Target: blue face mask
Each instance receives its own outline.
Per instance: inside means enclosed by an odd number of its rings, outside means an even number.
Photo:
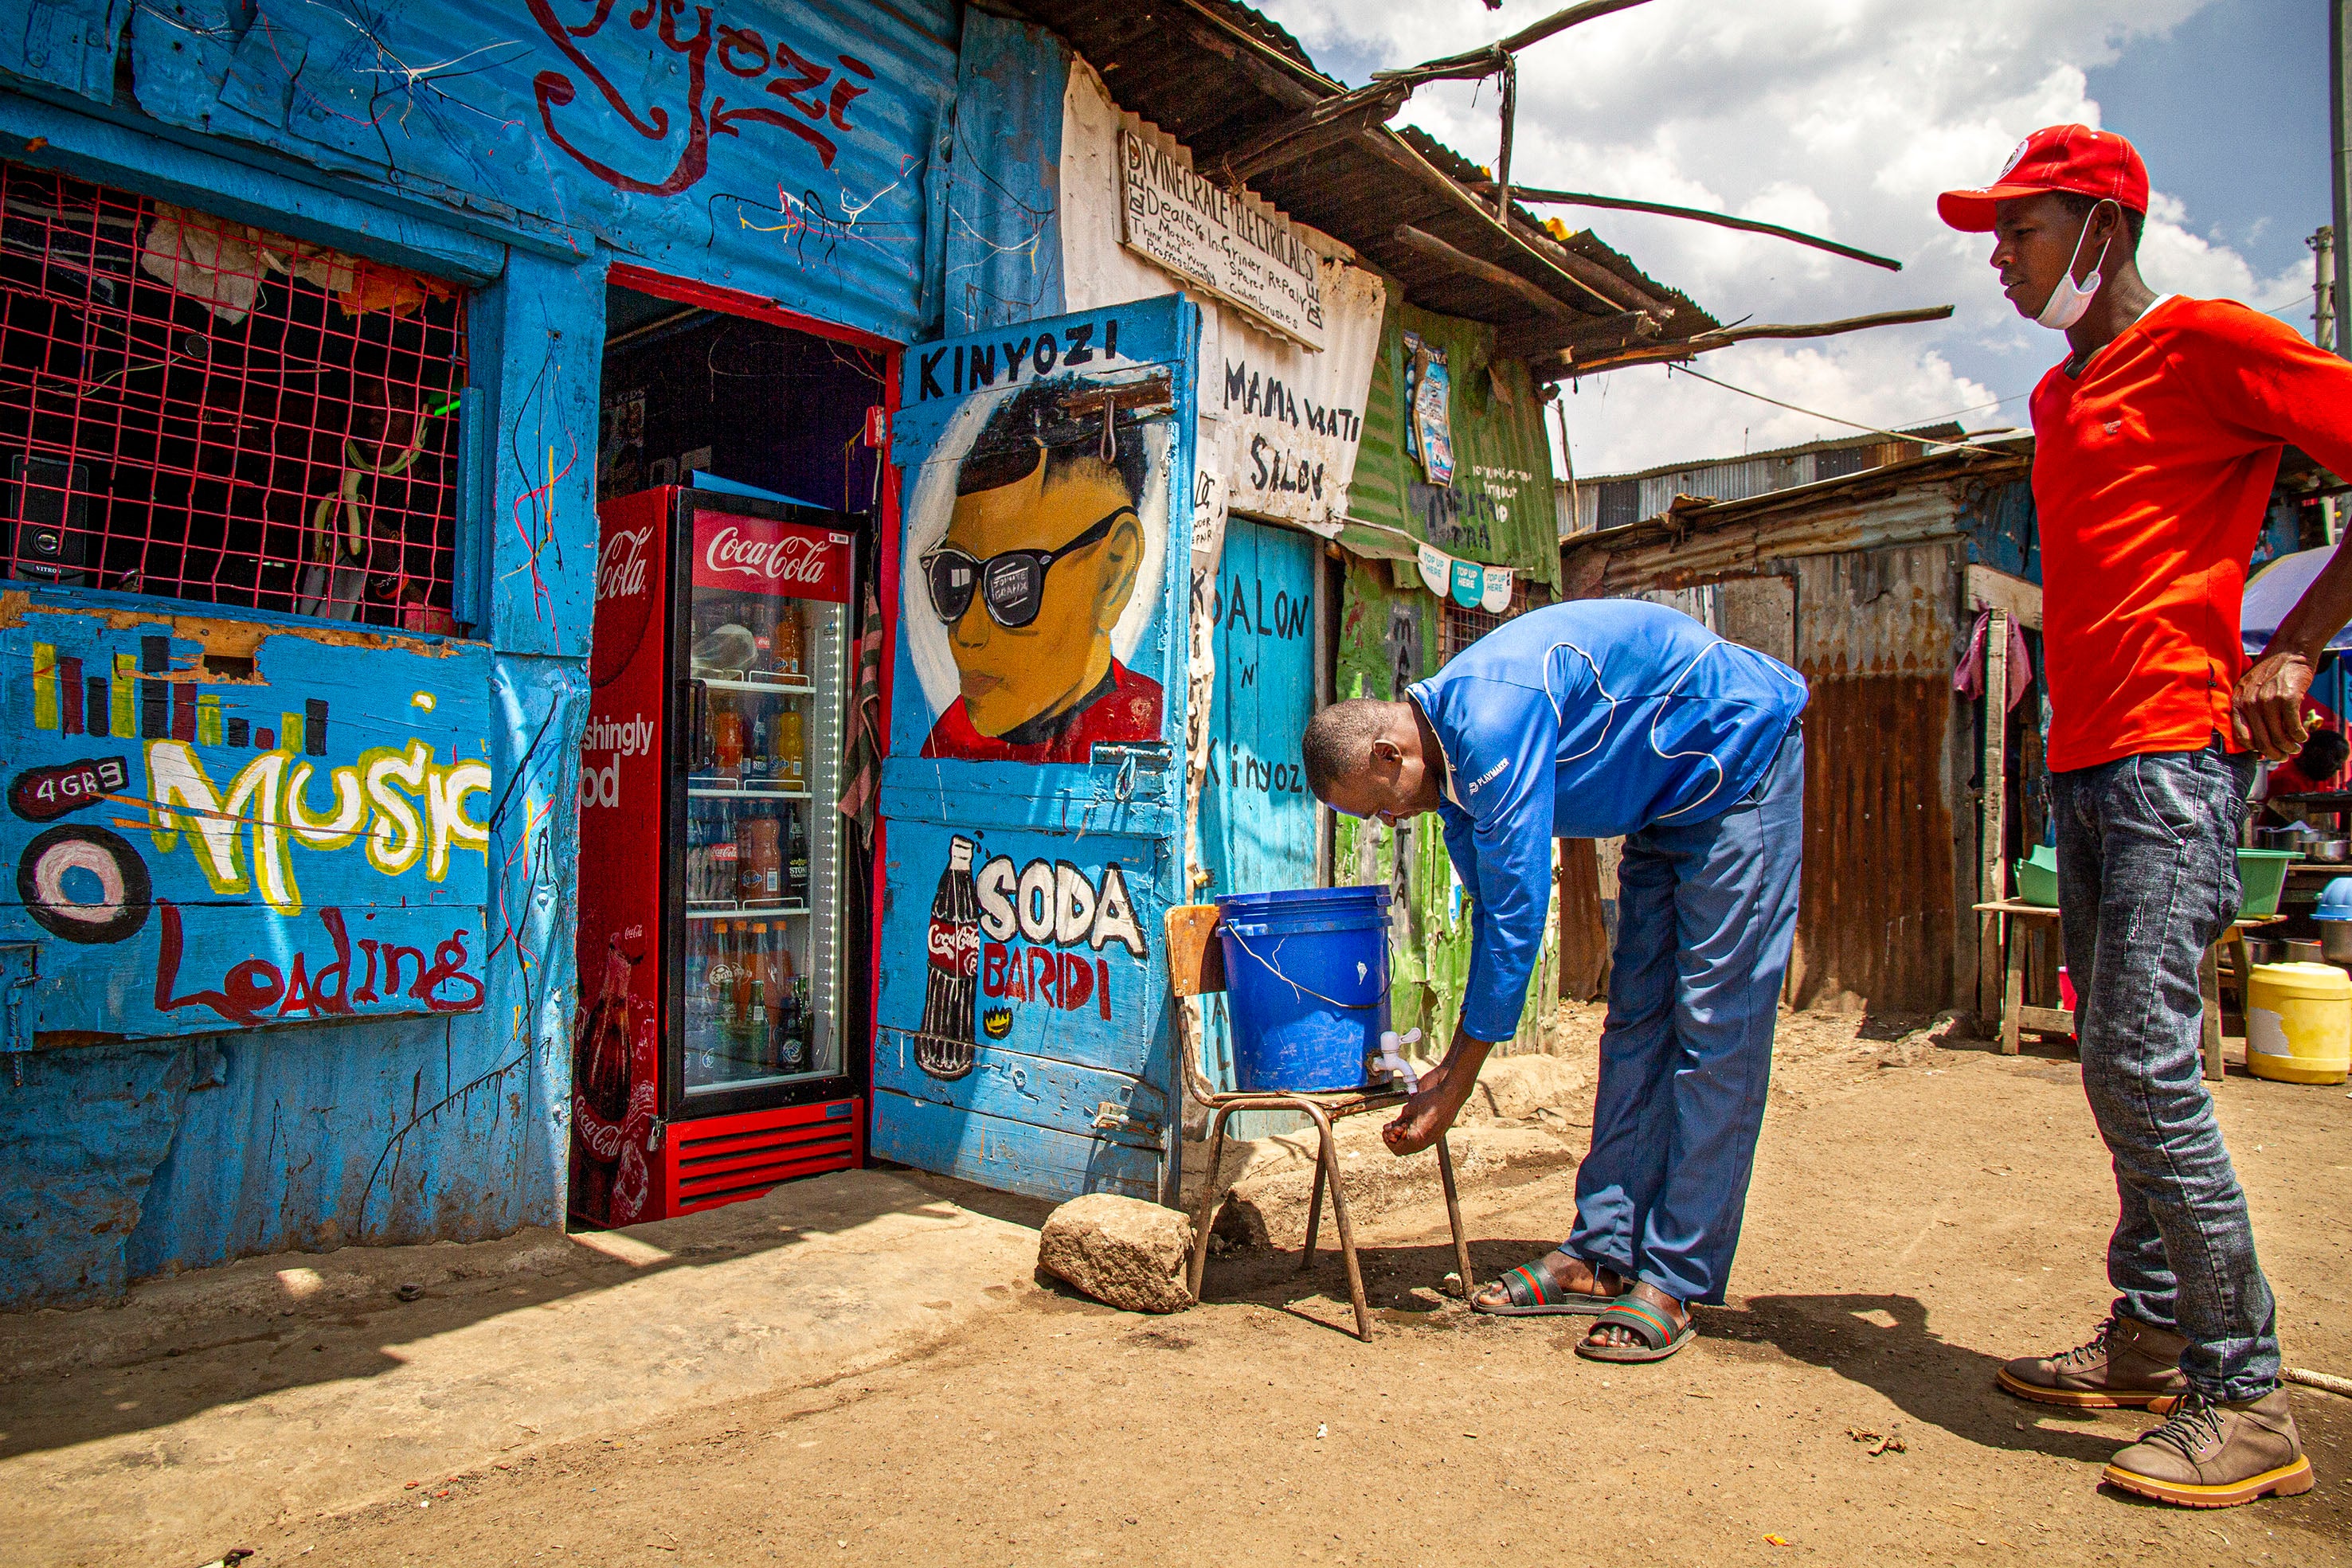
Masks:
[[[2035,319],[2042,327],[2063,331],[2079,323],[2103,283],[2102,267],[2112,236],[2102,246],[2097,264],[2080,285],[2074,281],[2074,272],[2084,242],[2087,239],[2090,217],[2096,217],[2097,206],[2085,219],[2084,230],[2063,274]]]

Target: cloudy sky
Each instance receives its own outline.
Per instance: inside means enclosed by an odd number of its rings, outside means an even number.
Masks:
[[[1514,182],[1718,209],[1815,232],[1904,260],[1899,275],[1778,241],[1667,219],[1589,209],[1557,208],[1725,320],[1811,321],[1916,305],[1958,305],[1954,319],[1803,344],[1749,344],[1705,356],[1697,367],[1720,381],[1842,418],[1891,428],[1956,416],[1971,428],[2024,424],[2026,395],[2063,340],[2015,317],[1992,282],[1986,238],[1945,230],[1932,210],[1939,189],[1989,182],[2029,130],[2070,120],[2124,132],[2148,158],[2156,194],[2141,266],[2157,290],[2241,298],[2308,332],[2312,259],[2303,239],[2328,218],[2325,5],[2311,0],[1654,0],[1538,44],[1523,55]],[[1652,367],[1596,376],[1567,402],[1579,474],[1598,475],[1851,434],[1849,429]],[[1258,0],[1330,74],[1353,86],[1375,70],[1453,53],[1559,8],[1561,0],[1511,0],[1496,14],[1475,0]],[[1498,135],[1492,83],[1421,88],[1400,118],[1490,163]]]

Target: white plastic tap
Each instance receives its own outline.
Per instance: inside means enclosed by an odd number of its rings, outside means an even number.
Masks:
[[[1402,1047],[1421,1041],[1423,1034],[1418,1028],[1402,1036],[1392,1030],[1384,1032],[1381,1037],[1379,1070],[1382,1076],[1392,1081],[1401,1081],[1407,1092],[1417,1092],[1417,1075],[1402,1053]]]

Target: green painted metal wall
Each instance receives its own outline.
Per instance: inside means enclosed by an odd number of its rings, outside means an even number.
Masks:
[[[1443,1051],[1458,1019],[1471,947],[1468,895],[1459,891],[1434,814],[1396,829],[1344,817],[1338,818],[1332,880],[1341,885],[1389,884],[1395,892],[1391,938],[1392,1026],[1401,1032],[1420,1027],[1432,1051]],[[1441,608],[1435,597],[1418,588],[1395,588],[1389,563],[1349,558],[1339,635],[1337,644],[1335,693],[1340,697],[1370,696],[1391,699],[1437,664]],[[1542,956],[1517,1034],[1507,1051],[1541,1051],[1558,995],[1558,893],[1555,885]]]
[[[1523,361],[1496,361],[1493,326],[1439,316],[1400,302],[1393,287],[1367,404],[1363,435],[1349,498],[1350,517],[1406,532],[1465,559],[1511,567],[1525,578],[1558,589],[1559,559],[1550,455],[1541,401]],[[1446,490],[1424,485],[1419,462],[1404,451],[1405,331],[1411,330],[1445,353],[1452,384],[1449,418],[1455,456],[1454,484]],[[1342,536],[1343,544],[1369,544],[1373,536],[1361,528]]]

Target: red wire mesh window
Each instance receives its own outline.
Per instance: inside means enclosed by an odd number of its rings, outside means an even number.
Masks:
[[[451,632],[459,392],[467,382],[463,291],[450,284],[197,213],[24,167],[0,163],[0,481],[10,577],[426,631]]]

